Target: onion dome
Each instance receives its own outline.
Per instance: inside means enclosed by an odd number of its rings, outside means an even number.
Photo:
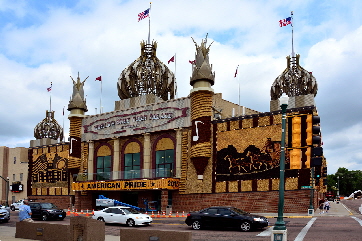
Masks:
[[[166,101],[166,100],[175,98],[176,86],[174,74],[169,69],[169,68],[156,57],[157,42],[152,42],[152,44],[146,44],[143,40],[141,43],[141,56],[137,59],[125,69],[122,72],[118,80],[117,86],[120,99],[126,99],[143,95],[152,94],[161,98]]]
[[[292,59],[287,55],[287,67],[282,74],[277,77],[271,87],[271,100],[278,100],[284,92],[289,97],[305,96],[310,95],[314,97],[316,96],[318,88],[317,87],[317,83],[315,78],[312,74],[312,72],[309,72],[299,65],[299,61],[300,55],[297,53],[296,57],[292,57]]]
[[[54,111],[46,111],[46,117],[39,123],[38,123],[34,129],[34,137],[37,139],[49,138],[55,140],[59,140],[57,139],[63,140],[63,129],[54,118]]]

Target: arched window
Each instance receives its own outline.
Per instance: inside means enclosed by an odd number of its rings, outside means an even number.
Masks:
[[[123,172],[123,177],[124,179],[128,179],[141,178],[142,176],[142,163],[143,157],[142,159],[141,143],[136,139],[132,139],[125,143],[123,153],[124,153],[123,168],[122,166]]]
[[[157,142],[155,148],[155,157],[154,161],[155,177],[173,177],[174,175],[175,163],[175,147],[174,142],[167,134],[167,137],[160,138]]]
[[[97,155],[96,156],[96,164],[95,168],[96,172],[96,180],[111,180],[112,167],[112,163],[111,148],[106,144],[105,144],[101,146],[96,150]]]

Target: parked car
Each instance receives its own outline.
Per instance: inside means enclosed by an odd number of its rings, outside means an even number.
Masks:
[[[10,209],[9,207],[1,206],[0,204],[0,221],[3,222],[8,222],[10,219]]]
[[[58,220],[62,220],[66,217],[66,213],[64,210],[60,209],[55,205],[52,203],[31,202],[30,203],[29,201],[29,205],[32,212],[31,218],[36,219],[40,219],[44,221],[46,221],[50,219]]]
[[[151,224],[153,220],[149,215],[143,214],[131,208],[124,206],[115,206],[113,207],[109,207],[104,209],[100,211],[94,211],[94,215],[91,217],[94,219],[105,222],[106,223],[114,223],[125,224],[129,226],[144,225],[149,225]]]
[[[23,203],[24,199],[22,199],[18,201],[14,203],[13,202],[10,206],[10,209],[13,211],[18,210],[21,205],[23,205]]]
[[[197,212],[192,212],[188,214],[185,223],[189,226],[196,230],[201,229],[205,227],[228,228],[237,228],[243,231],[249,231],[253,229],[262,228],[266,228],[269,224],[268,219],[265,217],[251,214],[240,209],[233,207],[217,206],[219,207],[211,207],[201,210]]]

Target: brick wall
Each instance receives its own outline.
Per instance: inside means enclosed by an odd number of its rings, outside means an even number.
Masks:
[[[195,211],[212,206],[233,206],[252,213],[277,213],[278,209],[279,191],[269,191],[267,192],[246,192],[230,193],[208,194],[180,194],[176,191],[173,195],[172,207],[174,212],[183,212]],[[307,213],[310,202],[310,190],[294,190],[290,191],[285,191],[284,206],[284,213]],[[317,195],[315,195],[314,206],[317,207],[316,204]]]

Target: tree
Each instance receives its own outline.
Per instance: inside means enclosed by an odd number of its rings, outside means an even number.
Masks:
[[[335,174],[327,175],[327,191],[331,191],[335,193],[337,193],[338,187],[339,186],[339,193],[342,196],[350,196],[354,191],[361,190],[362,188],[362,171],[358,170],[354,171],[354,170],[350,171],[346,168],[340,167]],[[339,179],[339,184],[338,186],[338,177]]]

